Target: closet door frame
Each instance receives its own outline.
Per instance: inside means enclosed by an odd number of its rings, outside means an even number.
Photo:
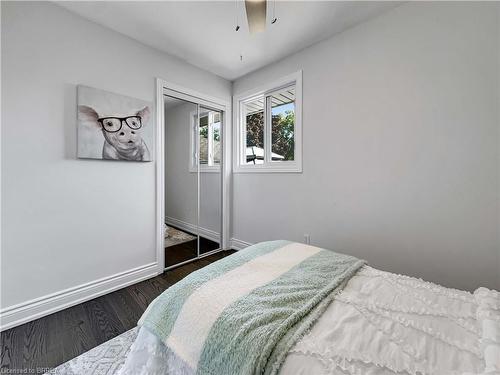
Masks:
[[[157,273],[164,273],[165,267],[164,232],[163,228],[165,217],[165,146],[165,114],[164,95],[171,96],[197,104],[201,106],[222,111],[222,147],[221,170],[221,200],[222,204],[221,211],[221,224],[220,249],[200,255],[192,260],[175,265],[176,266],[207,256],[219,251],[230,249],[229,233],[230,213],[230,199],[229,195],[231,179],[231,121],[232,117],[230,100],[225,100],[201,93],[191,89],[174,84],[158,77],[156,83],[156,97],[155,104],[156,120],[155,135],[156,141],[155,145],[156,177],[156,251]]]

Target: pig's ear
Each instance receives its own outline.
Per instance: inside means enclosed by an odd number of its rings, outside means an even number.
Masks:
[[[98,125],[97,121],[99,117],[96,111],[91,107],[83,105],[79,105],[78,108],[78,116],[80,120],[86,121],[94,123]]]
[[[141,121],[143,125],[147,124],[149,120],[150,114],[150,110],[149,106],[147,106],[145,107],[139,111],[138,111],[136,115],[140,117],[141,117]]]

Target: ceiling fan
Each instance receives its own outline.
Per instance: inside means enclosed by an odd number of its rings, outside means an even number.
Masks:
[[[245,0],[245,5],[249,30],[251,34],[264,31],[266,27],[266,18],[267,4],[267,0]],[[272,0],[273,2],[273,18],[271,21],[272,25],[278,20],[274,15],[274,8],[276,0]]]

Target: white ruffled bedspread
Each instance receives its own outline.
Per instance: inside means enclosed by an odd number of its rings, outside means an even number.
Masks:
[[[349,282],[307,334],[299,340],[290,352],[281,369],[280,374],[311,375],[361,374],[366,375],[401,374],[500,374],[500,292],[480,288],[473,293],[451,289],[410,277],[380,271],[365,265]],[[193,375],[193,371],[151,333],[142,327],[120,374],[126,375],[133,374],[166,374]]]

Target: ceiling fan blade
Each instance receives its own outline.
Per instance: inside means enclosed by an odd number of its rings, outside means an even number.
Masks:
[[[249,30],[252,34],[257,32],[261,32],[265,30],[266,24],[266,16],[267,0],[245,0],[245,5]]]

